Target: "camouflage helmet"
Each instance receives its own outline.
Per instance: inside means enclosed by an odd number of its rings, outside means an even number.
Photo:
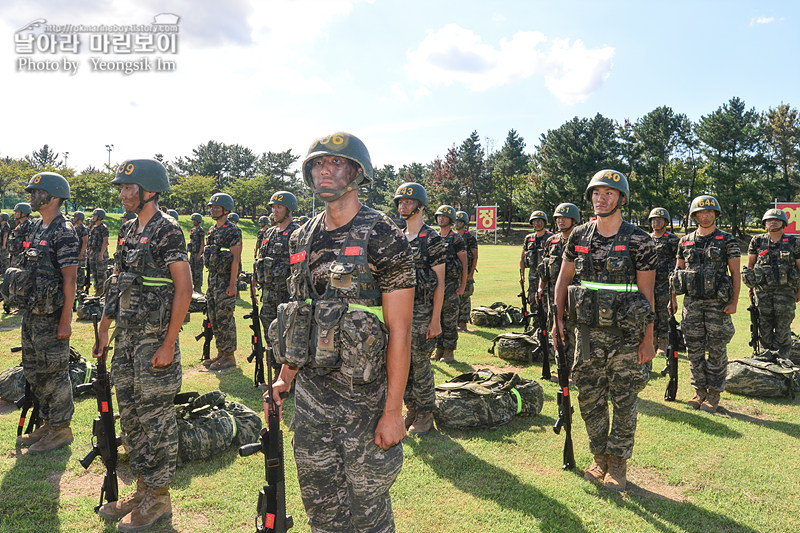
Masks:
[[[228,215],[228,219],[235,223],[238,223],[240,219],[238,213],[233,212]]]
[[[191,218],[192,221],[202,222],[202,215],[199,213],[192,213]]]
[[[689,213],[690,217],[694,216],[696,212],[704,210],[712,210],[718,213],[718,217],[722,215],[721,208],[717,200],[713,196],[707,195],[702,195],[695,198],[691,203]]]
[[[293,213],[298,210],[298,201],[295,195],[288,191],[276,191],[271,197],[267,206],[278,205],[283,205],[290,211]]]
[[[784,227],[788,225],[789,221],[787,215],[782,209],[773,208],[766,211],[762,218],[762,222],[765,224],[767,220],[774,219],[782,221]]]
[[[672,221],[669,212],[665,208],[659,207],[654,207],[651,211],[648,217],[648,221],[654,218],[664,218],[668,222]]]
[[[101,220],[106,218],[106,213],[104,209],[100,208],[96,208],[92,211],[93,216],[98,216]]]
[[[334,201],[349,191],[357,190],[360,185],[369,184],[373,179],[373,169],[369,153],[363,142],[358,138],[351,134],[342,131],[316,139],[310,146],[306,157],[302,165],[303,179],[316,195],[321,192],[334,194],[330,197],[319,197],[324,201]],[[351,183],[341,190],[321,189],[315,189],[311,172],[311,160],[324,155],[340,156],[355,162],[362,170]]]
[[[464,211],[457,211],[456,214],[456,221],[460,221],[462,222],[466,225],[468,225],[470,221],[470,217],[468,213]]]
[[[49,172],[42,172],[33,176],[25,188],[25,192],[30,192],[33,190],[44,190],[51,196],[64,199],[70,199],[70,188],[69,184],[65,178],[57,173]]]
[[[82,221],[85,221],[85,214],[81,211],[75,211],[72,216],[72,217]]]
[[[259,217],[258,221],[259,225],[269,224],[269,216],[267,215],[263,215]]]
[[[132,159],[123,162],[118,168],[115,176],[111,183],[116,185],[129,184],[137,184],[143,189],[149,192],[163,192],[171,190],[165,167],[159,161],[152,159]]]
[[[630,194],[628,181],[625,175],[618,171],[610,169],[605,169],[597,172],[593,175],[585,191],[585,198],[591,203],[592,188],[599,186],[606,186],[617,190],[621,192],[620,202],[622,197],[629,198]]]
[[[8,213],[0,213],[0,219],[7,222],[10,218]]]
[[[441,215],[448,216],[453,224],[456,220],[456,213],[455,209],[451,206],[446,204],[441,206],[435,211],[435,216]]]
[[[31,214],[32,211],[31,206],[29,203],[21,202],[22,203],[18,203],[14,206],[13,211],[18,211],[25,214]]]
[[[137,214],[133,212],[127,211],[126,211],[122,217],[123,220],[128,221],[137,218]]]
[[[579,209],[575,204],[569,203],[560,203],[556,208],[553,214],[554,218],[561,217],[572,218],[576,223],[580,224],[580,213]]]
[[[234,209],[234,203],[233,198],[229,195],[225,193],[214,193],[211,197],[207,205],[209,206],[218,205],[229,212],[232,212]]]
[[[169,209],[167,212],[167,214],[177,221],[179,216],[177,211],[173,209]]]
[[[543,220],[546,225],[549,221],[547,216],[545,212],[540,210],[536,210],[531,213],[531,214],[529,218],[529,222],[532,226],[535,220],[540,219],[538,220]]]
[[[421,206],[428,207],[428,198],[426,188],[418,183],[414,182],[405,182],[397,188],[394,198],[395,205],[398,206],[401,199],[405,198],[418,200]]]

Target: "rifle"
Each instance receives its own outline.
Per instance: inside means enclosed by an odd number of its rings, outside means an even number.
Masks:
[[[202,322],[202,329],[200,333],[195,336],[195,340],[198,341],[203,337],[204,341],[202,351],[201,362],[205,361],[210,359],[210,352],[211,342],[214,336],[214,335],[210,320],[208,316],[208,309],[206,306],[205,317]]]
[[[749,344],[753,349],[754,356],[757,356],[760,350],[760,335],[759,331],[760,313],[756,305],[755,305],[753,296],[751,291],[750,298],[751,305],[747,309],[750,314],[750,330],[751,336]]]
[[[248,277],[248,281],[250,286],[251,308],[251,312],[243,316],[246,319],[250,319],[251,323],[249,326],[252,331],[251,341],[253,348],[247,359],[248,364],[255,360],[254,381],[254,386],[257,387],[264,383],[264,359],[265,351],[259,315],[258,298],[256,286],[255,275],[251,273],[245,273]]]
[[[106,469],[106,473],[100,492],[100,502],[93,508],[97,513],[104,501],[111,502],[118,501],[118,482],[116,473],[118,454],[118,447],[121,443],[121,438],[116,435],[116,431],[111,388],[111,378],[106,368],[107,355],[110,349],[107,345],[103,350],[102,355],[98,358],[96,376],[90,383],[82,384],[77,387],[78,393],[90,389],[94,390],[96,396],[99,416],[93,419],[92,436],[92,450],[79,463],[87,470],[95,458],[99,456]],[[98,315],[94,313],[93,318],[95,345],[99,347],[98,322]]]
[[[674,316],[670,316],[668,322],[669,327],[668,340],[667,360],[665,368],[661,372],[662,376],[670,375],[664,397],[666,401],[675,401],[678,384],[678,350],[679,340],[677,328],[678,324]]]
[[[521,275],[520,280],[521,291],[518,295],[521,299],[522,306],[523,318],[524,333],[527,334],[529,330],[530,326],[531,316],[528,310],[528,303],[525,290],[525,285],[523,275],[524,271],[521,271]]]
[[[542,372],[541,379],[547,380],[551,380],[551,375],[549,357],[550,348],[547,333],[547,317],[541,297],[537,304],[536,316],[538,329],[537,336],[538,344],[533,353],[535,358],[540,352],[542,356]]]
[[[90,277],[91,279],[88,257],[88,252],[87,255],[87,264],[85,270],[85,279],[83,287],[82,287],[84,292],[88,295],[91,282]]]
[[[565,439],[563,453],[563,469],[565,470],[574,468],[575,463],[572,439],[572,419],[573,409],[571,405],[569,388],[570,370],[567,365],[566,349],[559,334],[555,333],[553,336],[555,341],[557,360],[557,369],[559,388],[557,395],[558,417],[553,427],[553,431],[558,435],[563,427],[565,431]]]
[[[259,493],[257,504],[256,533],[285,533],[294,526],[292,516],[286,514],[283,440],[280,419],[279,410],[273,398],[273,388],[272,367],[270,363],[267,372],[268,381],[267,386],[268,395],[265,400],[265,413],[267,417],[267,428],[262,428],[260,435],[260,442],[244,445],[239,448],[239,456],[245,457],[261,451],[264,455],[266,484]],[[281,399],[289,396],[288,392],[282,392]]]
[[[24,434],[30,434],[41,425],[41,420],[39,416],[39,404],[38,400],[31,390],[30,384],[26,381],[24,395],[15,402],[16,407],[21,409],[21,413],[17,430],[17,436]],[[16,346],[11,348],[11,353],[22,352],[22,346]],[[31,408],[33,409],[29,421],[27,416],[28,412]],[[27,427],[25,427],[26,420],[28,421]]]

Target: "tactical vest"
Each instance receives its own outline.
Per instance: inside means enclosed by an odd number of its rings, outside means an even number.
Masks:
[[[783,235],[778,247],[769,247],[771,241],[768,235],[756,237],[761,239],[760,245],[767,244],[764,248],[760,250],[755,264],[752,269],[745,268],[743,272],[743,279],[748,287],[755,287],[762,290],[766,290],[784,287],[796,288],[800,287],[800,278],[793,252],[796,237],[792,235]]]
[[[189,252],[193,255],[199,254],[202,246],[204,230],[201,226],[197,226],[192,228],[190,232],[190,237]]]
[[[336,259],[329,266],[330,276],[323,294],[318,294],[314,285],[309,264],[312,245],[323,216],[318,215],[300,229],[296,252],[290,256],[291,274],[289,285],[293,300],[279,305],[277,318],[269,328],[269,336],[277,362],[294,366],[307,366],[320,376],[338,370],[354,384],[369,383],[385,373],[385,351],[389,337],[383,322],[380,289],[370,271],[368,264],[368,245],[370,233],[382,215],[370,209],[362,208],[353,220]]]
[[[461,279],[463,268],[462,264],[455,249],[454,240],[457,233],[451,230],[447,236],[441,237],[445,243],[446,257],[445,279],[453,281]]]
[[[547,256],[543,257],[537,268],[537,272],[540,279],[547,283],[555,284],[559,274],[562,262],[562,257],[564,246],[566,240],[559,234],[552,237],[549,241],[549,248]]]
[[[289,240],[293,232],[300,227],[294,222],[292,222],[282,231],[276,226],[269,228],[263,233],[262,238],[258,243],[259,247],[258,257],[253,264],[259,283],[264,284],[284,286],[290,271]]]
[[[102,223],[92,227],[89,231],[87,245],[88,249],[95,253],[101,249],[103,244],[103,238],[101,234],[100,228],[104,227],[107,229],[106,225]]]
[[[416,238],[409,242],[414,261],[417,284],[415,290],[415,305],[422,305],[432,302],[433,293],[438,286],[438,279],[430,264],[430,258],[428,253],[429,239],[431,232],[436,231],[432,228],[423,224]]]
[[[538,275],[537,269],[542,260],[543,252],[543,243],[552,233],[546,230],[541,237],[537,237],[535,233],[529,234],[526,239],[524,246],[523,263],[525,267],[531,269],[528,275]]]
[[[26,218],[26,220],[13,229],[8,236],[6,244],[7,249],[13,259],[24,251],[23,244],[27,238],[30,232],[32,224],[30,218]]]
[[[474,249],[470,247],[470,241],[468,240],[468,236],[472,237],[469,231],[465,231],[465,233],[461,236],[465,244],[467,256],[467,265],[468,271],[472,269],[472,266],[474,262]]]
[[[725,237],[720,230],[716,229],[709,237],[710,241],[702,251],[696,247],[697,231],[692,232],[682,239],[680,245],[684,250],[686,268],[681,270],[675,270],[670,277],[670,282],[673,292],[700,299],[716,299],[727,304],[733,296],[733,286],[731,276],[727,273],[728,259],[725,247]]]
[[[221,228],[227,227],[232,222],[227,222],[219,228],[215,225],[209,228],[207,241],[203,251],[204,264],[211,274],[228,274],[229,276],[233,260],[233,254],[229,248],[216,244],[217,239],[219,238],[217,234]]]

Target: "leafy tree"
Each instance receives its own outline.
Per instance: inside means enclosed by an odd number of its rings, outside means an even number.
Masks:
[[[454,176],[464,185],[464,192],[463,203],[468,209],[481,203],[484,198],[488,198],[494,188],[485,170],[485,153],[481,145],[477,131],[473,131],[469,137],[463,141],[456,153],[457,157],[453,170]]]
[[[33,152],[28,156],[26,156],[26,160],[32,167],[38,171],[43,171],[48,167],[54,168],[58,166],[59,153],[49,148],[50,147],[46,144],[40,149]]]
[[[460,209],[461,187],[461,183],[455,173],[455,166],[457,162],[457,151],[454,145],[448,151],[444,160],[438,158],[433,161],[430,175],[429,184],[426,188],[428,195],[430,208],[435,212],[439,205],[447,204]]]
[[[262,155],[259,162],[259,172],[272,176],[276,187],[281,189],[285,189],[302,185],[298,179],[296,170],[291,170],[291,167],[300,159],[299,155],[292,154],[291,149],[281,152],[268,152]]]
[[[508,132],[504,145],[501,149],[490,156],[492,175],[498,187],[495,191],[495,196],[504,214],[505,235],[509,235],[511,219],[514,215],[513,205],[515,189],[520,188],[525,184],[525,177],[529,172],[530,158],[524,153],[525,145],[523,138],[518,135],[516,131],[513,129]]]
[[[82,207],[98,207],[109,210],[120,205],[118,188],[111,184],[114,174],[108,171],[102,172],[91,166],[75,176],[64,176],[70,184],[71,196],[70,202],[73,208]]]
[[[770,162],[770,169],[775,169],[777,176],[773,188],[774,196],[783,200],[790,200],[794,198],[800,189],[800,178],[798,174],[798,158],[800,154],[800,119],[797,108],[792,108],[787,104],[782,104],[775,108],[770,108],[763,117],[764,123],[763,125],[766,143],[767,156]]]
[[[367,186],[366,195],[363,202],[368,206],[383,211],[390,214],[394,209],[393,199],[396,188],[394,185],[397,179],[393,165],[385,165],[379,169],[374,169],[374,178],[372,184]]]
[[[221,189],[228,181],[230,177],[230,161],[228,156],[229,150],[225,144],[216,142],[212,140],[204,145],[200,145],[192,151],[192,156],[184,158],[180,157],[176,161],[176,166],[183,172],[188,174],[208,176],[214,177],[217,183],[216,188]]]
[[[237,211],[242,216],[256,216],[256,212],[264,212],[271,196],[272,192],[271,180],[269,176],[261,175],[251,178],[241,178],[231,182],[225,187],[224,191],[233,197]]]
[[[206,203],[211,196],[216,185],[216,180],[212,177],[193,175],[187,176],[179,176],[175,179],[175,183],[171,185],[171,189],[168,194],[162,195],[163,199],[160,203],[167,205],[179,211],[202,212],[206,210]]]
[[[19,160],[21,159],[3,158],[0,162],[0,207],[4,207],[4,202],[7,194],[10,193],[19,198],[25,198],[24,189],[31,177],[37,173],[35,169],[31,167],[27,159]]]

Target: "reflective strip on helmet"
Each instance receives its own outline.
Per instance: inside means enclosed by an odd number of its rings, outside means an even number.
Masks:
[[[514,395],[516,397],[517,403],[517,407],[516,414],[520,414],[522,411],[522,399],[520,394],[516,388],[512,388],[511,391]]]
[[[623,284],[618,284],[595,282],[581,280],[581,286],[591,290],[610,290],[620,292],[636,292],[639,290],[637,285]]]
[[[145,276],[142,276],[143,281],[142,286],[164,286],[168,284],[172,284],[174,280],[167,278],[161,278]]]

